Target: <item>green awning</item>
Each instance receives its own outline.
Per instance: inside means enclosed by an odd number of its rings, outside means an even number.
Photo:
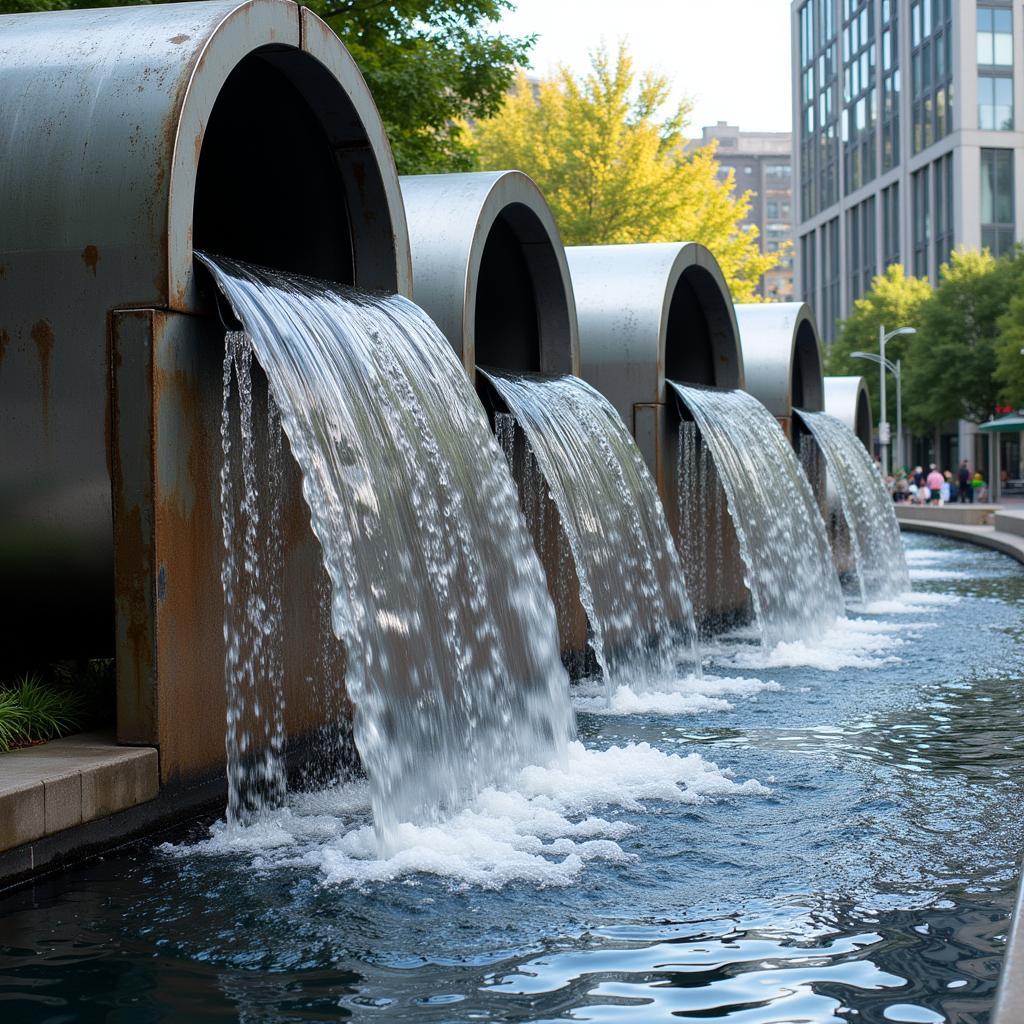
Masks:
[[[980,431],[989,433],[994,432],[1015,432],[1024,431],[1024,416],[1020,413],[1012,413],[993,420],[991,420],[978,426]]]

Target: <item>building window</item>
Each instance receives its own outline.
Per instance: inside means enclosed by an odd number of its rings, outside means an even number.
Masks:
[[[929,252],[931,236],[930,168],[926,167],[912,175],[911,179],[913,198],[913,233],[914,241],[913,264],[913,275],[920,277],[930,277]]]
[[[822,266],[823,276],[822,309],[823,317],[820,325],[827,342],[835,340],[835,325],[840,316],[840,242],[838,217],[826,222],[823,228]]]
[[[802,236],[800,241],[801,263],[801,284],[803,301],[809,304],[813,307],[817,307],[816,242],[816,236],[813,230],[806,235]]]
[[[1013,80],[1011,76],[994,75],[978,72],[978,129],[1006,131],[1013,130],[1014,124],[1013,95]]]
[[[1013,57],[1012,9],[1008,5],[991,6],[979,4],[977,11],[977,62],[979,66],[995,66],[1012,67]]]
[[[954,209],[953,176],[953,155],[949,154],[934,163],[934,188],[935,264],[937,268],[948,261],[954,247],[953,213]]]
[[[838,200],[838,130],[839,110],[836,24],[833,3],[820,0],[808,0],[798,11],[800,43],[800,85],[799,162],[801,215],[806,220]]]
[[[875,221],[876,215],[875,198],[871,197],[848,211],[847,236],[848,262],[849,298],[851,304],[870,289],[876,270],[876,232]]]
[[[882,191],[882,202],[883,224],[882,230],[883,262],[885,267],[901,263],[899,182],[897,182]]]
[[[1012,249],[1015,240],[1014,221],[1014,184],[1013,151],[1008,149],[981,149],[981,220],[982,246],[988,248],[994,256],[1000,256]]]
[[[1012,9],[1006,6],[979,6],[977,10],[978,129],[999,131],[1012,130],[1014,126]]]
[[[899,111],[901,82],[901,74],[899,58],[899,42],[898,3],[893,0],[882,0],[882,107],[881,111],[882,159],[882,170],[887,171],[896,166],[900,161]]]
[[[916,154],[949,134],[953,130],[951,97],[952,85],[952,24],[950,0],[913,0],[910,10],[911,22],[912,74],[912,152]]]
[[[844,155],[845,194],[850,194],[872,180],[876,173],[875,149],[876,125],[878,118],[878,98],[876,82],[877,47],[875,39],[874,0],[844,0],[844,114],[842,132]]]

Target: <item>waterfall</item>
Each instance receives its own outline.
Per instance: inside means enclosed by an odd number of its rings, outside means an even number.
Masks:
[[[821,516],[811,487],[783,430],[762,404],[745,392],[686,386],[669,382],[687,411],[691,413],[704,444],[708,446],[726,497],[729,514],[737,539],[754,616],[764,644],[819,637],[843,612],[843,600]],[[681,473],[697,472],[696,468],[682,464]],[[680,492],[687,484],[680,480]]]
[[[529,457],[521,488],[549,493],[570,546],[580,599],[590,625],[590,643],[606,681],[638,688],[655,687],[658,680],[701,671],[693,617],[681,566],[653,480],[634,441],[613,406],[593,388],[574,376],[551,377],[480,370],[494,386],[509,415],[523,432]],[[515,432],[511,424],[498,424],[509,461],[515,459]],[[538,495],[528,493],[525,508],[538,508]],[[562,572],[556,590],[565,585]]]
[[[332,624],[347,653],[346,686],[353,708],[354,742],[369,778],[377,839],[385,853],[400,822],[436,822],[486,786],[507,784],[524,766],[564,759],[573,727],[566,674],[560,662],[552,607],[540,566],[519,512],[515,488],[481,405],[446,339],[418,306],[398,296],[380,297],[254,268],[226,259],[202,257],[234,311],[270,386],[290,449],[302,472],[304,493],[331,586]]]
[[[861,603],[896,597],[910,589],[909,573],[893,505],[873,460],[853,431],[840,420],[826,413],[798,411],[799,415],[812,433],[814,442],[824,455],[830,494],[835,493],[845,526],[844,535],[848,537],[849,553]]]

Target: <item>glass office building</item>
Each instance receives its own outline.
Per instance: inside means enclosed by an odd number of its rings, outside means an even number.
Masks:
[[[938,269],[956,246],[987,247],[997,256],[1024,239],[1024,202],[1016,196],[1024,177],[1024,0],[793,0],[794,198],[797,206],[796,292],[815,307],[824,339],[833,340],[836,320],[845,317],[876,275],[895,262],[911,273],[937,280]]]

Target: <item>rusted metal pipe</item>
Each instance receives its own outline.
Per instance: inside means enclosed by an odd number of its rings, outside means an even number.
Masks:
[[[0,439],[0,603],[5,608],[4,657],[36,665],[67,655],[117,655],[119,736],[126,742],[159,744],[163,780],[215,769],[223,758],[223,715],[189,713],[222,697],[223,648],[218,491],[221,328],[194,272],[193,245],[276,267],[407,294],[412,290],[408,240],[398,181],[383,127],[361,74],[335,34],[310,12],[287,0],[165,4],[0,17]],[[288,474],[285,508],[285,619],[307,624],[319,560],[295,474]],[[316,654],[307,646],[286,651],[287,671],[300,683]]]

